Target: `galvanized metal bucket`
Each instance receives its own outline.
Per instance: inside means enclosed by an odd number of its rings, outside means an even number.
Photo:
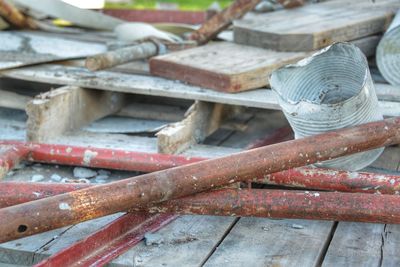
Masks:
[[[390,83],[394,85],[400,85],[400,11],[399,11],[392,22],[390,26],[382,38],[377,48],[376,59],[377,65],[383,77]]]
[[[286,66],[273,72],[270,81],[271,87],[278,95],[279,103],[295,134],[296,139],[338,129],[384,119],[378,105],[378,101],[370,74],[367,61],[363,53],[356,46],[346,43],[338,43],[321,50],[312,56],[304,59],[295,64]],[[315,164],[318,166],[355,171],[364,168],[377,159],[385,148],[381,148]]]

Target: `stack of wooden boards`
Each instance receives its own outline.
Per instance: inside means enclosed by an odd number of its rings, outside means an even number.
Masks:
[[[150,70],[152,74],[216,90],[227,92],[239,92],[269,85],[268,77],[273,70],[289,63],[293,63],[305,57],[314,51],[335,42],[344,41],[353,41],[368,56],[373,55],[381,33],[387,28],[400,5],[400,1],[392,0],[378,0],[374,1],[366,0],[351,1],[347,0],[336,0],[315,4],[310,4],[299,8],[288,10],[283,10],[271,13],[257,14],[251,13],[234,23],[234,43],[227,42],[213,43],[200,47],[156,57],[150,60]]]

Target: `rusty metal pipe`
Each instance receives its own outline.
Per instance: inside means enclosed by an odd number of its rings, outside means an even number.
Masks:
[[[148,41],[143,43],[127,47],[122,48],[93,56],[87,58],[85,62],[85,67],[91,71],[94,71],[106,69],[133,61],[141,59],[146,59],[153,56],[157,55],[159,52],[159,48],[155,42]]]
[[[93,186],[92,184],[82,183],[46,183],[24,182],[0,182],[0,208],[2,208],[19,204],[36,200],[57,195]]]
[[[400,194],[400,176],[387,174],[362,172],[353,172],[338,170],[314,168],[297,168],[267,175],[253,179],[253,182],[265,184],[301,188],[329,191],[352,192],[368,193],[389,194],[397,195]]]
[[[236,182],[250,180],[255,177],[334,158],[384,146],[400,143],[400,118],[393,118],[348,128],[259,148],[223,157],[199,162],[114,182],[22,204],[6,208],[0,209],[0,243],[76,223],[127,210],[136,206],[147,205],[193,194]]]
[[[52,144],[30,143],[15,141],[1,141],[0,146],[25,146],[29,151],[29,155],[25,160],[36,162],[56,164],[97,168],[105,168],[109,169],[131,171],[152,172],[205,160],[204,158],[192,157],[177,155],[168,155],[164,154],[129,151],[114,149],[86,147]]]
[[[216,14],[204,23],[202,25],[200,28],[192,33],[189,38],[190,40],[194,40],[200,45],[205,44],[216,36],[222,31],[226,29],[234,20],[240,18],[249,11],[253,9],[261,0],[237,0],[228,7],[222,11]]]
[[[65,248],[41,262],[33,266],[36,267],[72,266],[104,266],[113,259],[114,259],[141,241],[146,233],[156,231],[167,225],[177,217],[176,215],[166,214],[158,214],[152,215],[138,212],[140,213],[129,213],[122,216],[93,233],[68,247]]]
[[[385,195],[354,193],[324,192],[309,191],[254,189],[223,189],[215,191],[197,194],[193,196],[172,200],[155,205],[146,209],[149,213],[165,213],[211,215],[247,217],[281,218],[344,221],[398,224],[400,223],[400,197],[395,195]]]
[[[311,168],[303,167],[261,176],[253,179],[253,182],[273,185],[329,191],[352,192],[387,194],[400,195],[400,175],[393,175],[377,173],[357,172],[352,172],[336,170]],[[78,183],[45,183],[23,182],[0,182],[0,208],[7,207],[56,195],[94,186],[94,184]]]
[[[15,166],[23,159],[28,155],[29,151],[29,150],[26,146],[20,145],[16,145],[18,146],[8,146],[0,147],[0,180]]]

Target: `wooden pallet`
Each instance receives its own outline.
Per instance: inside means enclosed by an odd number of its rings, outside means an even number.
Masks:
[[[132,74],[109,71],[90,72],[83,67],[49,64],[2,71],[0,73],[1,76],[21,80],[62,85],[68,85],[86,88],[98,89],[109,91],[142,95],[159,96],[167,98],[173,98],[191,100],[196,100],[208,102],[276,110],[280,110],[275,94],[272,90],[265,88],[232,94],[218,92],[200,87],[187,85],[179,82],[156,77],[151,77],[147,75]],[[392,87],[378,84],[377,89],[378,98],[381,99],[380,103],[384,116],[396,116],[400,115],[400,94],[396,87]]]

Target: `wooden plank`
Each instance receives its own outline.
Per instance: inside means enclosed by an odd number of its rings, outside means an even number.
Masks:
[[[26,106],[26,104],[33,98],[31,97],[4,90],[0,90],[0,107],[4,107],[8,108],[24,110]]]
[[[400,226],[398,225],[386,225],[386,226],[382,235],[382,252],[381,256],[382,258],[382,262],[381,266],[400,266],[400,258],[398,254],[398,252],[400,248]]]
[[[105,52],[107,48],[104,44],[100,44],[87,42],[64,39],[53,35],[45,36],[34,32],[18,31],[4,31],[0,33],[0,41],[2,45],[0,48],[0,69],[14,68],[28,65],[77,58],[81,58]]]
[[[31,266],[33,264],[35,255],[44,245],[53,241],[58,238],[71,227],[65,227],[59,229],[53,230],[42,234],[24,238],[0,244],[0,266],[3,266],[3,263],[23,265]]]
[[[337,228],[322,265],[323,267],[334,266],[380,266],[381,258],[382,235],[384,234],[385,225],[383,224],[362,223],[340,222]]]
[[[143,242],[131,249],[126,253],[113,261],[110,266],[140,266],[144,267],[181,266],[201,266],[202,261],[207,257],[222,238],[235,221],[235,218],[228,217],[206,216],[181,216],[178,219],[156,233],[163,241],[159,246],[155,245],[147,246]]]
[[[191,84],[225,92],[236,92],[267,86],[268,76],[274,70],[284,65],[295,62],[305,57],[307,53],[276,52],[271,50],[267,50],[225,42],[213,43],[203,46],[191,49],[154,57],[149,61],[150,65],[150,72],[154,75],[187,82]]]
[[[377,0],[373,2],[366,0],[351,1],[343,0],[339,0],[304,6],[296,9],[286,10],[263,14],[249,14],[242,19],[234,22],[234,39],[236,43],[271,49],[279,51],[310,51],[321,48],[335,42],[342,41],[349,41],[375,34],[383,32],[400,6],[399,2],[395,0]]]
[[[69,229],[62,234],[61,238],[59,238],[52,240],[35,251],[34,257],[32,263],[37,263],[43,260],[53,254],[73,244],[83,238],[91,234],[124,214],[122,213],[115,214],[103,217],[83,223],[71,226]],[[95,225],[97,227],[92,227]]]
[[[296,62],[311,54],[308,52],[280,52],[253,47],[245,46],[227,42],[220,42],[155,57],[149,61],[150,67],[150,72],[154,75],[176,80],[181,80],[190,84],[225,92],[236,92],[263,87],[269,85],[269,77],[272,71],[287,64]],[[361,39],[354,42],[366,55],[374,55],[379,39],[376,35],[368,38]]]
[[[123,106],[123,94],[111,92],[106,92],[84,89],[77,87],[65,86],[52,91],[47,92],[38,96],[33,100],[28,103],[27,108],[28,119],[27,124],[27,136],[29,141],[45,142],[66,132],[77,129],[95,120],[117,111]]]
[[[190,107],[187,116],[181,121],[171,124],[164,128],[156,134],[158,142],[158,153],[174,154],[182,152],[192,145],[201,142],[209,135],[218,129],[222,121],[228,114],[229,109],[221,104],[210,103],[209,102],[198,101]]]
[[[205,262],[204,266],[246,266],[250,264],[252,266],[318,266],[319,261],[319,257],[329,239],[333,222],[312,221],[298,220],[273,220],[258,218],[241,218],[217,249],[215,253]]]

